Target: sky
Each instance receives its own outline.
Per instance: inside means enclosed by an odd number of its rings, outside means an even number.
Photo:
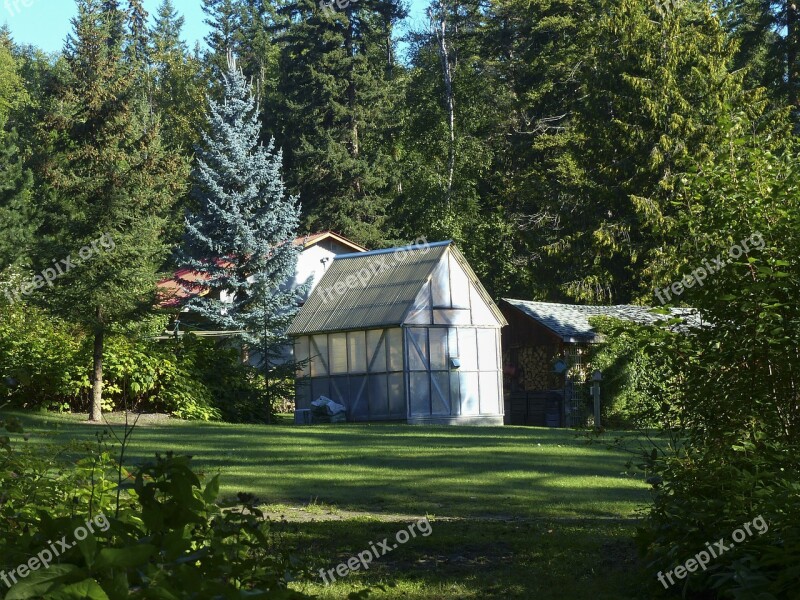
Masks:
[[[14,41],[19,44],[32,44],[48,52],[57,52],[63,48],[65,38],[71,29],[70,20],[76,12],[74,0],[0,0],[0,23],[6,23],[10,29]],[[204,23],[205,16],[202,10],[202,0],[175,0],[174,4],[185,19],[183,34],[191,49],[197,40],[201,42],[209,27]],[[410,0],[411,14],[407,22],[417,23],[421,20],[427,0]],[[152,16],[157,10],[160,0],[143,0],[144,7]]]

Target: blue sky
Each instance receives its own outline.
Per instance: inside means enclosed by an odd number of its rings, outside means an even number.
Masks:
[[[76,12],[74,0],[0,0],[0,23],[8,24],[15,42],[22,44],[33,44],[49,52],[55,52],[62,49],[65,38],[71,29],[70,20]],[[176,0],[174,4],[185,19],[184,36],[192,48],[195,41],[202,41],[207,31],[207,27],[203,22],[205,18],[201,0]],[[411,10],[407,24],[420,22],[428,0],[410,0]],[[160,0],[144,0],[144,6],[152,15],[160,4]]]

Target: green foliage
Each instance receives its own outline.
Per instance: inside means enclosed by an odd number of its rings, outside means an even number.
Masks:
[[[695,554],[709,538],[718,539],[746,521],[762,515],[770,525],[769,533],[747,541],[686,582],[687,592],[715,589],[720,596],[746,599],[787,597],[796,582],[800,533],[797,508],[800,503],[800,414],[797,409],[800,362],[796,344],[800,336],[800,261],[800,176],[797,152],[791,147],[773,153],[759,137],[739,135],[748,122],[740,117],[728,125],[729,160],[701,163],[687,188],[685,226],[693,234],[683,247],[687,263],[697,265],[758,232],[763,242],[736,256],[729,254],[727,267],[709,276],[704,285],[687,291],[685,300],[699,310],[704,326],[688,337],[681,356],[673,344],[657,344],[658,356],[680,357],[674,364],[681,383],[673,405],[679,419],[672,424],[670,452],[651,451],[643,465],[660,478],[647,524],[640,537],[644,551],[660,571]]]
[[[598,369],[603,373],[602,394],[602,420],[604,427],[616,429],[647,429],[662,426],[669,427],[670,407],[674,405],[680,382],[676,376],[674,360],[684,356],[678,352],[665,357],[658,351],[668,345],[675,346],[681,341],[678,334],[665,328],[643,327],[637,324],[604,317],[591,318],[591,325],[604,337],[604,341],[592,349],[591,368]]]
[[[264,410],[263,389],[254,370],[242,363],[238,349],[226,342],[219,343],[189,335],[177,340],[157,341],[144,334],[154,333],[133,329],[109,336],[105,351],[105,410],[133,409],[142,412],[161,412],[185,419],[204,420],[259,421],[268,419]],[[0,402],[6,399],[15,407],[86,411],[91,385],[88,366],[92,360],[89,340],[79,329],[62,320],[53,318],[41,309],[18,303],[0,307]],[[289,395],[288,390],[279,388],[281,395]]]
[[[248,495],[240,495],[237,505],[225,508],[215,503],[219,490],[218,475],[203,485],[201,478],[191,469],[189,457],[161,456],[130,473],[113,459],[101,434],[94,450],[84,447],[85,457],[75,462],[58,453],[18,452],[7,435],[0,437],[0,482],[3,491],[0,506],[0,535],[5,541],[0,551],[0,569],[6,574],[35,556],[44,557],[42,550],[57,548],[57,556],[48,550],[53,566],[36,569],[7,589],[0,585],[0,598],[7,600],[90,598],[100,600],[128,598],[260,598],[299,599],[308,597],[287,588],[294,575],[305,571],[281,541],[280,532],[286,526],[268,521]],[[0,420],[0,427],[15,432],[22,430],[17,422]],[[54,545],[52,540],[64,540],[68,547]],[[84,540],[76,533],[80,527],[86,535]]]

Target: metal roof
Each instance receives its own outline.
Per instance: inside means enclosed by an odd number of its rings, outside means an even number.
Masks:
[[[520,300],[503,298],[505,302],[543,325],[567,342],[594,342],[599,337],[588,322],[591,317],[604,316],[644,324],[652,324],[674,317],[684,318],[687,322],[681,329],[698,324],[696,311],[689,309],[673,308],[670,315],[652,313],[652,307],[635,305],[616,305],[610,306],[574,305]]]
[[[415,299],[443,257],[450,250],[464,268],[469,278],[494,312],[501,323],[505,324],[504,318],[463,257],[451,241],[439,242],[336,256],[328,269],[289,327],[288,334],[292,335],[363,329],[401,325]],[[346,285],[348,279],[355,285]]]

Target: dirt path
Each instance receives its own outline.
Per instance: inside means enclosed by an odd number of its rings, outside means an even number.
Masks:
[[[299,523],[317,521],[340,521],[361,520],[391,523],[410,522],[422,519],[426,515],[417,515],[344,510],[335,507],[297,506],[288,506],[274,507],[268,506],[264,508],[268,517],[273,519]],[[493,515],[491,516],[479,516],[459,517],[435,516],[435,521],[446,522],[482,522],[515,523],[542,522],[577,523],[587,524],[593,522],[639,522],[638,518],[611,517],[601,516],[573,517],[518,517],[510,515]]]

